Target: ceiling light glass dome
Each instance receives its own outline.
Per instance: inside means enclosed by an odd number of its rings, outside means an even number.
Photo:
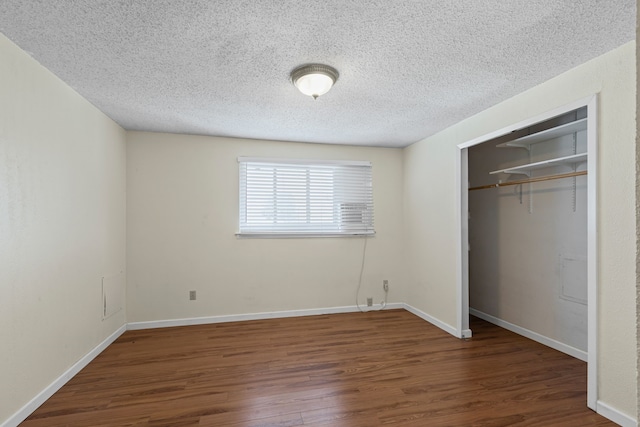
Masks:
[[[330,90],[337,80],[339,75],[336,69],[327,65],[317,64],[309,64],[297,68],[291,72],[291,80],[296,87],[304,94],[317,99],[317,97],[326,93]]]

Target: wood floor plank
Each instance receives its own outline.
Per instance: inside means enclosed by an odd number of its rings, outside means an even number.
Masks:
[[[191,326],[126,332],[22,423],[23,427],[56,426],[264,426],[324,426],[347,427],[403,426],[605,426],[615,425],[586,407],[586,367],[585,363],[478,319],[471,320],[474,337],[469,340],[459,340],[403,310],[390,310],[380,312],[340,314]]]

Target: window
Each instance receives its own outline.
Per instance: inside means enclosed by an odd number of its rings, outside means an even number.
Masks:
[[[239,235],[292,236],[315,236],[374,235],[373,217],[372,165],[368,162],[284,160],[248,158],[239,158]]]

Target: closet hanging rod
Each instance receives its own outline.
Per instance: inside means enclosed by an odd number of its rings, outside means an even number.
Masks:
[[[587,175],[587,170],[584,171],[580,171],[562,174],[546,176],[530,178],[521,180],[511,181],[494,184],[480,186],[474,187],[468,189],[469,191],[485,189],[501,187],[506,186],[523,184],[537,182],[546,181],[565,178]]]

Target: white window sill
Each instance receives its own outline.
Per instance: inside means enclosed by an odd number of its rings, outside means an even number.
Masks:
[[[254,232],[237,232],[235,234],[237,238],[245,239],[246,238],[256,238],[279,239],[304,238],[342,238],[365,237],[375,237],[375,232],[362,233],[358,234],[342,233],[276,233]]]

